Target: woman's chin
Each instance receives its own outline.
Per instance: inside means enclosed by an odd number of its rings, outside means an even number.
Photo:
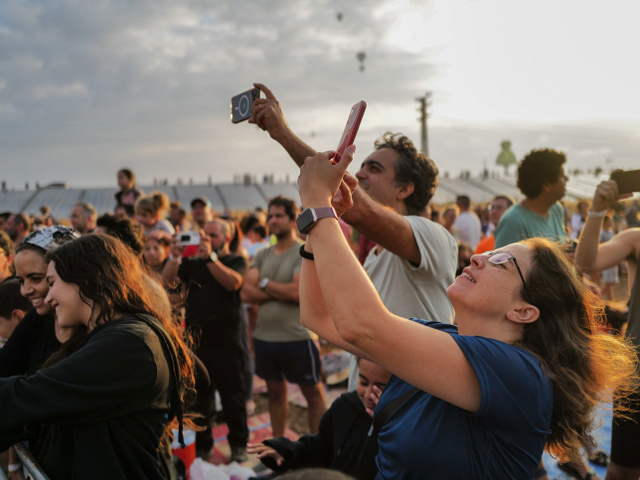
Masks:
[[[53,313],[53,309],[48,305],[44,305],[37,307],[36,310],[37,313],[42,316]]]

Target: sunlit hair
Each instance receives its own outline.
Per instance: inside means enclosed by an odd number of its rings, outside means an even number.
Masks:
[[[399,133],[386,132],[381,139],[376,141],[374,145],[376,149],[389,148],[397,152],[400,156],[394,166],[395,172],[394,183],[399,186],[414,184],[414,192],[404,199],[405,206],[409,215],[420,215],[434,195],[438,182],[438,169],[434,162],[422,153],[418,151],[412,141],[407,137]]]
[[[526,280],[528,288],[520,290],[522,297],[540,310],[539,320],[525,326],[523,337],[518,345],[533,353],[541,363],[543,370],[553,383],[553,409],[550,435],[546,444],[550,452],[564,459],[581,461],[581,449],[590,452],[597,446],[592,433],[597,426],[595,420],[596,406],[608,404],[613,389],[615,398],[626,398],[633,390],[637,383],[635,350],[632,345],[603,331],[603,311],[596,298],[583,283],[558,245],[541,238],[532,238],[522,242],[532,249],[532,262]],[[624,402],[616,407],[616,415],[624,414]]]
[[[135,212],[146,212],[155,215],[167,211],[169,208],[169,198],[165,193],[158,191],[154,191],[148,196],[139,198],[135,204]]]
[[[166,302],[158,300],[158,285],[147,275],[141,262],[122,242],[113,237],[102,234],[94,234],[85,236],[67,243],[47,254],[47,261],[54,261],[57,274],[64,281],[78,286],[81,299],[88,304],[93,304],[93,310],[98,312],[92,327],[105,323],[121,315],[145,314],[156,318],[166,329],[176,349],[181,379],[175,379],[178,384],[183,403],[189,403],[195,391],[194,363],[181,327],[172,317]]]

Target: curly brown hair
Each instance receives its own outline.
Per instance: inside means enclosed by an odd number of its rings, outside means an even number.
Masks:
[[[551,149],[538,149],[530,152],[522,159],[518,166],[517,175],[517,185],[521,192],[529,198],[535,198],[539,196],[543,188],[546,183],[554,183],[559,180],[562,166],[566,161],[566,155],[562,152]]]
[[[399,154],[399,159],[394,163],[395,173],[394,183],[399,186],[410,184],[414,185],[414,192],[403,200],[409,215],[420,215],[424,210],[433,196],[438,183],[438,169],[433,161],[418,151],[411,140],[400,133],[386,132],[381,139],[376,141],[374,145],[377,150],[384,148],[391,148]]]
[[[637,384],[635,349],[630,343],[604,332],[603,310],[596,298],[584,284],[559,246],[544,238],[533,238],[522,242],[532,249],[532,266],[526,280],[528,288],[522,288],[521,295],[525,300],[538,308],[541,314],[538,320],[525,326],[523,337],[518,345],[534,354],[540,362],[545,373],[553,383],[553,408],[551,424],[551,433],[547,441],[547,447],[551,453],[568,460],[581,461],[581,450],[592,451],[596,445],[593,435],[596,406],[609,404],[612,389],[615,398],[627,398]],[[616,406],[616,415],[625,415],[624,402]]]

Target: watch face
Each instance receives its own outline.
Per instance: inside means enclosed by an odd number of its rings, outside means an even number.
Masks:
[[[299,214],[296,220],[297,227],[300,233],[304,233],[308,232],[311,227],[316,223],[317,219],[315,213],[312,209],[306,209]]]

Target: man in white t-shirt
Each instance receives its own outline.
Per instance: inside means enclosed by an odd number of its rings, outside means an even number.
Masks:
[[[459,241],[470,246],[473,252],[477,246],[481,238],[481,222],[477,215],[472,211],[470,209],[470,198],[464,194],[456,198],[456,204],[459,208],[460,212],[454,224],[454,228],[458,229]]]
[[[450,322],[453,311],[445,291],[454,280],[457,258],[457,248],[455,240],[442,226],[420,216],[436,190],[438,170],[435,163],[419,152],[406,136],[387,133],[375,145],[375,151],[366,158],[357,174],[359,186],[353,193],[354,206],[341,218],[363,235],[377,243],[366,259],[364,266],[385,305],[392,313],[403,316]],[[255,84],[267,97],[256,101],[252,109],[251,123],[255,123],[283,146],[298,166],[302,166],[306,158],[315,155],[315,150],[306,144],[288,127],[279,103],[271,91],[262,84]],[[351,368],[350,387],[354,388],[358,370]]]

